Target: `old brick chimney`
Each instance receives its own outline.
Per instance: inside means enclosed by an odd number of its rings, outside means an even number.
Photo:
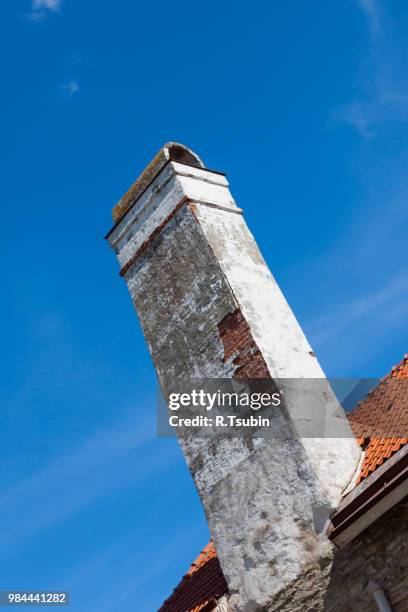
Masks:
[[[278,381],[284,395],[290,426],[284,434],[271,438],[258,438],[252,441],[237,437],[181,438],[180,443],[203,503],[209,526],[229,588],[231,606],[242,611],[290,609],[290,594],[301,589],[323,595],[332,557],[331,546],[323,533],[324,522],[339,502],[357,467],[360,451],[352,436],[345,416],[329,386],[323,386],[324,374],[294,315],[271,274],[231,194],[224,174],[206,168],[198,156],[182,144],[167,143],[113,210],[114,226],[108,235],[109,243],[116,253],[155,365],[164,396],[177,384],[193,378],[271,378]]]

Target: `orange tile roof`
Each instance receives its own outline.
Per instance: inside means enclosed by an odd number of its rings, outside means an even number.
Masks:
[[[365,451],[365,456],[356,485],[408,442],[408,422],[408,355],[405,355],[403,360],[384,378],[376,388],[367,395],[349,415],[351,428],[359,443]],[[211,541],[199,555],[172,594],[164,603],[158,612],[206,612],[212,610],[217,600],[229,591],[218,560],[214,545]]]
[[[365,452],[364,458],[360,473],[356,484],[372,473],[390,457],[408,442],[408,355],[405,355],[403,360],[391,370],[389,374],[381,380],[380,384],[367,395],[349,415],[350,425],[355,436]]]
[[[171,595],[164,603],[158,612],[205,612],[212,609],[216,601],[229,591],[220,566],[215,548],[211,540],[190,567],[188,571]]]

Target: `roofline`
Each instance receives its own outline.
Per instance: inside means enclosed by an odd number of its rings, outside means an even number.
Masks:
[[[344,498],[336,512],[332,517],[326,535],[335,544],[340,548],[352,540],[376,520],[400,501],[408,494],[408,445],[405,445],[382,465],[366,478]]]

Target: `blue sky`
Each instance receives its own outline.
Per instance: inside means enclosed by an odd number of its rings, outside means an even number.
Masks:
[[[0,515],[1,532],[0,589],[69,589],[74,612],[155,611],[209,538],[200,502],[175,441],[155,437],[156,382],[153,368],[115,258],[102,238],[111,226],[110,209],[163,143],[175,139],[193,148],[209,166],[227,172],[233,193],[272,270],[304,328],[328,376],[381,376],[408,351],[406,266],[408,129],[408,4],[402,0],[386,3],[379,0],[290,0],[286,2],[154,2],[75,0],[17,0],[3,3],[0,41],[2,70],[1,123],[2,281],[1,332]]]

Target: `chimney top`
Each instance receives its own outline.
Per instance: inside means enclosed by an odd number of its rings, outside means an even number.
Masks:
[[[204,164],[197,154],[183,144],[172,142],[168,142],[163,146],[122,198],[119,201],[113,209],[112,214],[113,220],[116,224],[122,218],[136,200],[156,176],[169,161],[173,161],[198,168],[205,168]]]

